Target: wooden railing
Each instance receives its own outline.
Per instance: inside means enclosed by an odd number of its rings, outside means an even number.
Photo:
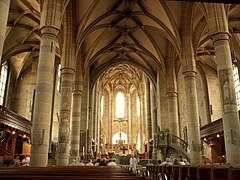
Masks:
[[[0,123],[3,124],[8,125],[6,126],[12,127],[16,129],[20,130],[26,133],[30,134],[31,126],[32,126],[32,122],[26,118],[25,118],[14,112],[0,105]]]
[[[168,137],[169,146],[173,147],[180,148],[185,152],[187,152],[188,145],[187,142],[186,142],[180,138],[172,134],[168,134],[167,139]]]
[[[155,136],[154,139],[156,148],[164,151],[161,152],[165,152],[165,155],[163,155],[163,157],[166,156],[169,149],[170,148],[174,149],[178,151],[179,151],[187,156],[187,150],[188,146],[187,142],[178,137],[174,135],[169,133],[169,132],[158,131]]]

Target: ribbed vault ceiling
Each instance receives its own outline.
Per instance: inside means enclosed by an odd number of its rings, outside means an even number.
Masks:
[[[102,85],[113,85],[117,87],[121,86],[127,90],[131,85],[137,87],[142,78],[144,72],[154,81],[156,81],[157,72],[166,73],[166,48],[169,43],[173,46],[178,55],[180,55],[181,43],[180,33],[183,4],[189,2],[181,1],[137,0],[120,0],[116,1],[110,0],[75,0],[76,14],[74,16],[77,26],[77,40],[76,44],[78,57],[83,57],[82,62],[84,73],[90,70],[91,78],[101,77],[102,81]],[[3,62],[13,57],[11,61],[15,61],[14,65],[20,76],[26,69],[30,67],[34,56],[38,56],[40,41],[39,25],[40,23],[40,1],[36,0],[11,0],[11,5],[3,54]],[[193,21],[193,35],[194,49],[196,53],[196,60],[209,66],[216,69],[216,64],[214,58],[214,49],[208,33],[207,23],[204,15],[206,12],[206,4],[199,2],[195,4],[192,15]],[[226,7],[230,24],[229,28],[232,35],[231,40],[234,41],[234,58],[239,59],[240,55],[240,51],[235,51],[240,49],[240,4],[233,4]],[[62,44],[62,34],[60,34],[57,50],[57,56],[60,57]]]

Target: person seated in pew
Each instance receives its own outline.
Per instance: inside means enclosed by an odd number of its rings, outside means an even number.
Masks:
[[[74,158],[71,163],[70,162],[69,166],[77,166],[76,160]]]
[[[185,165],[185,164],[182,158],[180,158],[178,164],[179,165]]]
[[[109,166],[117,166],[116,161],[115,163],[115,159],[110,159],[108,164],[106,165]]]
[[[99,166],[100,160],[101,159],[97,159],[96,164],[95,162],[95,166]]]
[[[166,160],[160,165],[165,166],[172,166],[173,164],[170,159],[171,158],[166,158]]]
[[[153,165],[152,161],[150,160],[149,159],[147,164],[148,166],[151,165],[149,166]]]
[[[183,159],[183,161],[185,164],[186,165],[190,165],[190,163],[186,160],[188,159]]]
[[[85,166],[85,164],[80,160],[78,164],[76,165],[79,166]]]
[[[177,160],[178,159],[174,159],[174,161],[173,165],[185,165],[185,164],[181,155],[179,155],[179,159]]]
[[[88,166],[94,166],[93,162],[92,164],[92,159],[89,159],[89,162],[85,165]]]
[[[16,156],[13,161],[13,165],[16,166],[20,166],[21,164],[21,160],[20,162],[19,156]]]
[[[24,166],[29,166],[30,161],[30,157],[26,157],[22,160],[21,165]]]
[[[106,158],[104,158],[100,161],[99,166],[107,166]]]
[[[179,161],[175,158],[173,162],[173,165],[179,165],[178,162]]]

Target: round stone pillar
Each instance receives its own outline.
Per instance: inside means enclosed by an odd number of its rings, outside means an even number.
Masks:
[[[240,150],[239,152],[240,146],[240,131],[239,116],[237,107],[235,87],[233,77],[233,69],[232,65],[230,48],[229,43],[229,34],[227,33],[220,32],[216,34],[211,35],[216,53],[216,58],[218,75],[220,82],[220,88],[222,93],[223,111],[223,120],[224,136],[227,162],[231,164],[231,165],[235,165],[240,164]]]
[[[73,92],[73,96],[72,119],[72,125],[71,142],[71,149],[70,158],[72,159],[76,159],[77,162],[79,162],[80,158],[79,154],[80,140],[80,123],[81,117],[80,119],[81,111],[81,101],[82,91],[78,90],[74,90]]]
[[[188,132],[189,136],[188,137],[188,144],[190,151],[190,158],[191,164],[201,164],[201,149],[200,134],[198,108],[197,99],[196,80],[196,72],[192,71],[188,71],[183,73],[185,81],[185,86],[186,102],[186,106],[188,121],[187,120]]]
[[[53,85],[55,75],[54,71],[55,67],[54,68],[55,62],[55,52],[57,39],[57,35],[60,30],[53,28],[55,27],[47,26],[42,28],[41,33],[42,33],[41,40],[39,60],[37,73],[36,88],[34,107],[33,116],[33,120],[31,136],[31,151],[30,166],[47,166],[48,162],[48,152],[49,146],[50,128],[51,117],[53,89],[54,83]]]
[[[58,136],[57,165],[60,166],[65,166],[69,164],[69,155],[70,135],[70,128],[71,108],[72,92],[73,76],[74,70],[70,68],[64,68],[62,69],[61,70],[61,94],[60,113],[60,120],[59,127]]]

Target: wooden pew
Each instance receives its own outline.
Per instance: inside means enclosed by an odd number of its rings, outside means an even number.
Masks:
[[[162,167],[164,166],[159,166],[158,164],[157,171],[158,173],[162,173],[163,171]]]
[[[188,178],[188,173],[190,166],[191,165],[186,165],[179,167],[179,175],[178,180],[186,180],[184,179]]]
[[[210,180],[228,180],[228,176],[230,165],[219,165],[215,166],[212,166],[211,173],[211,175]]]
[[[172,175],[172,167],[174,166],[166,166],[166,172],[165,173],[168,179],[170,179],[170,178]]]
[[[196,180],[197,178],[197,170],[199,166],[200,165],[190,165],[188,169],[188,177],[187,175],[188,179],[189,180]]]
[[[175,165],[173,167],[172,165],[172,170],[171,179],[176,180],[178,180],[179,176],[179,171],[181,167],[182,166]]]
[[[230,168],[229,166],[228,176],[228,180],[239,180],[240,178],[240,166],[231,166]]]
[[[87,166],[78,166],[76,167],[30,167],[10,168],[0,169],[0,179],[13,180],[41,180],[39,179],[48,180],[53,180],[57,179],[61,180],[74,179],[74,180],[81,179],[106,179],[133,180],[138,180],[143,178],[132,174],[127,170],[123,168],[119,167],[115,167]]]
[[[208,165],[201,165],[203,166],[199,166],[197,169],[197,180],[210,180],[212,166]]]

